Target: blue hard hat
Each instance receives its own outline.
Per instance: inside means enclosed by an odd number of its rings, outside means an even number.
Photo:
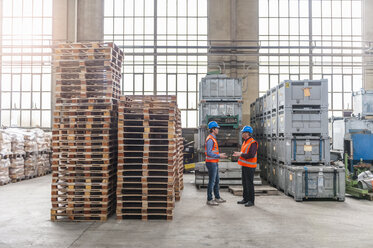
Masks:
[[[208,123],[208,129],[216,128],[220,128],[220,127],[217,122],[213,121],[212,121]]]
[[[249,134],[253,133],[253,130],[251,126],[244,126],[241,131],[242,133],[247,132],[251,133]]]

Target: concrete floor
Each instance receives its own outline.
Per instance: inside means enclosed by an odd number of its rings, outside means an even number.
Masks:
[[[197,191],[193,184],[194,175],[185,175],[186,186],[182,196],[182,200],[176,204],[175,216],[173,221],[151,221],[147,222],[135,220],[117,221],[113,215],[107,223],[54,223],[49,220],[50,204],[50,189],[51,175],[0,187],[0,247],[112,247],[174,247],[297,247],[371,247],[373,243],[373,230],[371,226],[373,222],[373,202],[349,198],[343,203],[331,201],[314,201],[298,203],[291,198],[281,194],[277,196],[261,196],[256,198],[256,207],[246,208],[235,203],[241,199],[223,190],[222,195],[229,202],[217,207],[210,207],[205,204],[205,190]]]

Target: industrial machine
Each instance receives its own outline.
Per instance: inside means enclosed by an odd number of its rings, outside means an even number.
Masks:
[[[346,134],[344,142],[344,149],[345,153],[344,157],[346,172],[346,193],[359,198],[365,198],[372,201],[373,199],[373,175],[371,170],[373,169],[372,165],[373,159],[373,151],[372,147],[373,143],[373,134],[368,130],[352,130],[352,132]]]
[[[373,92],[362,90],[353,94],[354,109],[352,117],[344,118],[336,118],[332,119],[333,147],[333,151],[339,151],[344,154],[344,165],[346,169],[346,193],[347,193],[355,197],[373,200],[373,165],[373,120],[372,118],[373,112],[371,108],[373,101]]]

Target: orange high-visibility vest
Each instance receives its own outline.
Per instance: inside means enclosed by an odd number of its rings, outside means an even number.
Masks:
[[[219,162],[219,159],[217,158],[213,158],[208,156],[207,153],[207,142],[209,139],[213,140],[213,145],[212,152],[215,154],[219,154],[218,142],[217,141],[211,134],[209,135],[208,135],[205,141],[205,157],[206,157],[205,161],[207,162],[211,162],[215,163]]]
[[[245,159],[241,157],[239,158],[238,163],[239,165],[252,168],[256,168],[257,166],[257,154],[256,152],[255,157],[247,159]],[[250,149],[251,145],[254,143],[256,143],[258,148],[258,143],[251,137],[243,143],[241,148],[241,152],[244,154],[247,154]]]

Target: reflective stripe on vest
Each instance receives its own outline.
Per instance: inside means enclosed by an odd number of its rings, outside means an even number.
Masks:
[[[257,154],[256,152],[255,157],[249,159],[245,159],[241,157],[239,158],[238,163],[239,165],[252,168],[256,168],[257,164]],[[258,143],[252,138],[250,138],[250,139],[246,141],[242,144],[241,151],[243,154],[247,154],[250,149],[251,145],[254,143],[256,143],[258,147]]]
[[[217,154],[219,154],[219,150],[217,141],[211,134],[207,136],[205,143],[205,157],[206,157],[205,161],[207,162],[211,162],[215,163],[219,162],[219,159],[217,158],[209,157],[207,154],[207,142],[210,138],[213,142],[213,144],[212,153]]]

